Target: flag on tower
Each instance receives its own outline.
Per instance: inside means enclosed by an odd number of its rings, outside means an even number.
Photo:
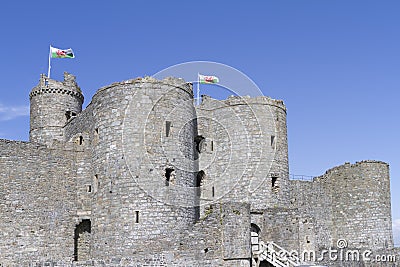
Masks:
[[[53,47],[50,46],[50,50],[51,58],[74,58],[74,54],[71,48],[67,49],[61,49]]]
[[[207,76],[199,74],[199,82],[203,84],[210,84],[217,83],[219,82],[219,78],[215,76]]]

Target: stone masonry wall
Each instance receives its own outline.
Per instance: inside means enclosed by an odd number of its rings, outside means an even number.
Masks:
[[[43,261],[53,259],[72,260],[73,254],[73,241],[76,209],[75,200],[76,176],[72,153],[54,149],[47,149],[46,147],[29,143],[0,140],[0,200],[0,236],[0,263],[4,266],[27,266],[29,262],[38,260]]]

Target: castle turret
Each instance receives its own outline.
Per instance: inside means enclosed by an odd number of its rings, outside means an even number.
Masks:
[[[202,204],[210,203],[222,198],[226,200],[251,203],[252,210],[265,209],[285,202],[287,192],[288,174],[288,157],[286,119],[286,108],[283,101],[262,96],[254,98],[234,96],[222,101],[204,96],[201,105],[197,107],[198,125],[198,131],[201,138],[203,138],[199,156],[199,168],[202,172],[201,182],[201,200]]]
[[[65,72],[64,75],[64,81],[61,82],[47,78],[46,76],[42,74],[38,85],[31,90],[30,97],[30,141],[42,144],[50,145],[53,141],[53,140],[64,141],[63,127],[74,117],[81,112],[84,99],[82,93],[75,80],[75,76]]]

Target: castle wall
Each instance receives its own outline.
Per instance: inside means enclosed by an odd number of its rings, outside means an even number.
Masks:
[[[77,117],[69,121],[63,128],[63,130],[66,142],[66,147],[75,151],[75,159],[77,171],[77,186],[76,190],[77,198],[77,213],[79,220],[91,218],[92,202],[93,196],[99,187],[94,174],[92,154],[92,146],[98,141],[93,124],[94,124],[93,114],[91,104],[86,109],[77,115]]]
[[[73,254],[73,242],[76,208],[75,201],[76,175],[74,171],[73,153],[60,150],[51,150],[39,145],[23,142],[0,140],[0,196],[0,227],[1,231],[0,246],[0,263],[4,266],[27,266],[29,262],[38,260],[42,261],[52,259],[72,260]]]
[[[303,251],[307,250],[312,251],[316,251],[322,249],[326,249],[330,247],[332,242],[332,230],[333,226],[331,202],[331,197],[322,184],[318,180],[314,179],[314,181],[290,180],[290,207],[297,209],[298,211],[299,242],[298,247],[299,251]]]

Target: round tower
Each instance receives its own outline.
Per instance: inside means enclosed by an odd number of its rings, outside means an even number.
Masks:
[[[30,141],[33,142],[47,145],[51,145],[53,140],[64,141],[64,137],[63,128],[67,122],[81,112],[84,98],[80,89],[77,84],[74,76],[65,72],[64,75],[64,81],[61,82],[47,78],[44,74],[41,75],[39,84],[33,88],[30,94]]]
[[[184,232],[196,219],[194,185],[195,170],[194,151],[194,140],[196,129],[193,101],[192,86],[180,79],[170,79],[158,80],[148,77],[116,83],[100,89],[94,96],[90,107],[93,111],[93,179],[95,186],[92,211],[92,250],[94,258],[125,257],[144,251],[160,249],[159,243],[161,239],[174,241],[179,234]]]
[[[201,104],[197,109],[199,134],[203,139],[203,146],[199,156],[200,168],[204,180],[200,182],[202,186],[201,199],[203,204],[214,202],[219,199],[242,202],[250,202],[252,209],[263,209],[274,206],[284,205],[287,198],[288,182],[288,150],[286,120],[286,109],[283,101],[263,96],[253,98],[247,97],[233,96],[221,101],[205,96]]]
[[[385,162],[370,160],[366,160],[352,164],[348,163],[328,170],[325,175],[319,177],[318,179],[322,182],[326,192],[330,195],[332,207],[332,245],[336,246],[341,239],[345,239],[347,248],[362,248],[374,251],[381,249],[391,249],[393,245],[390,194],[390,186],[389,165]]]

